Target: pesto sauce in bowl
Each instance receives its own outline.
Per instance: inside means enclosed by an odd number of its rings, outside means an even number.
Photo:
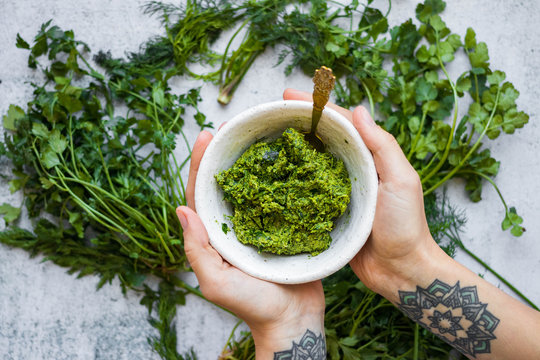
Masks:
[[[332,241],[330,233],[334,226],[334,221],[344,213],[350,200],[351,184],[347,170],[343,162],[327,152],[318,152],[306,141],[301,133],[292,128],[287,128],[279,139],[271,142],[258,142],[250,146],[230,168],[215,175],[217,183],[224,190],[224,198],[233,205],[234,212],[231,219],[237,239],[244,244],[256,246],[260,252],[267,252],[280,255],[293,255],[303,253],[316,255],[327,249]]]

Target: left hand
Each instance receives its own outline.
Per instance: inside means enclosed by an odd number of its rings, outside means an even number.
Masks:
[[[177,214],[183,229],[185,251],[190,264],[198,279],[202,293],[209,300],[231,311],[244,320],[251,330],[254,338],[258,356],[265,357],[272,352],[289,349],[293,340],[297,342],[308,329],[324,336],[324,317],[325,301],[321,281],[295,285],[283,285],[261,280],[250,276],[226,262],[210,244],[206,229],[195,211],[195,203],[194,194],[196,177],[201,159],[213,136],[209,132],[203,131],[199,135],[193,148],[186,194],[188,205],[177,208]]]

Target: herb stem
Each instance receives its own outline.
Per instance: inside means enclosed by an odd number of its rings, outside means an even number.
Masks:
[[[163,219],[165,230],[165,235],[168,237],[170,237],[167,218],[166,204],[164,202],[162,205],[162,209]],[[159,232],[157,232],[159,236],[160,236]]]
[[[465,246],[460,239],[446,232],[446,235],[455,242],[458,247],[470,256],[502,282],[512,291],[517,295],[530,306],[535,310],[540,311],[540,309],[536,305],[514,286],[510,282],[491,267],[487,263],[481,259],[466,247]]]
[[[179,107],[176,113],[176,115],[174,119],[170,125],[167,130],[164,134],[166,134],[170,133],[181,117],[181,115],[183,108]]]
[[[419,325],[415,321],[414,336],[413,360],[418,360],[419,346]]]
[[[181,199],[177,199],[175,206],[185,205],[186,203],[185,186],[181,175],[181,171],[183,167],[187,162],[190,157],[189,155],[180,167],[178,164],[176,157],[172,151],[171,156],[173,160],[175,168],[175,173],[173,178],[173,184],[174,184],[180,198]],[[178,179],[178,181],[174,180]]]
[[[99,155],[102,162],[104,172],[108,181],[110,187],[115,196],[117,196],[118,198],[118,194],[113,184],[109,174],[108,167],[103,156],[101,149],[99,145],[100,144],[96,144],[96,147]]]
[[[367,347],[382,337],[387,336],[389,333],[389,331],[386,331],[379,334],[379,335],[374,337],[369,341],[356,349],[358,351],[359,351]]]
[[[428,169],[438,157],[438,154],[436,153],[434,154],[433,154],[430,160],[426,166],[422,169],[419,170],[419,174],[422,179],[422,177],[424,171],[422,170]]]
[[[80,174],[77,167],[75,159],[73,142],[72,123],[72,117],[70,114],[69,119],[68,125],[69,141],[69,148],[71,156],[72,164],[75,172],[77,176],[80,176]]]
[[[243,28],[249,23],[249,19],[246,19],[230,38],[222,56],[222,60],[221,65],[219,72],[219,81],[220,87],[224,82],[224,71],[228,52],[231,45],[233,41]]]
[[[339,302],[326,312],[325,316],[327,316],[333,312],[334,311],[341,306],[341,304],[349,299],[350,295],[346,295],[348,296],[343,297]]]
[[[129,90],[121,89],[119,84],[113,83],[110,84],[115,87],[116,87],[118,91],[126,92],[127,93],[131,95],[149,105],[155,105],[154,103],[134,92]],[[174,121],[174,117],[173,119],[165,110],[160,107],[156,107],[155,109],[157,110],[171,121]],[[158,124],[159,127],[163,130],[160,123],[156,120]]]
[[[155,193],[169,208],[171,210],[174,212],[175,210],[174,206],[167,202],[167,201],[163,196],[160,191],[157,190],[149,181],[149,180],[143,177],[143,178],[140,179],[149,186]]]
[[[353,315],[353,325],[349,333],[349,337],[353,337],[359,324],[360,324],[362,317],[367,308],[371,303],[373,299],[376,295],[375,293],[370,291],[366,294],[362,300],[361,304],[357,309]],[[357,314],[355,313],[360,312]]]
[[[476,150],[481,144],[481,140],[486,133],[493,118],[494,118],[495,112],[497,108],[500,95],[501,88],[499,87],[496,97],[492,112],[482,132],[476,142],[473,146],[461,161],[445,176],[435,184],[431,187],[428,190],[424,191],[424,196],[428,195],[457,173],[462,167],[469,158]]]
[[[371,92],[367,86],[364,81],[360,81],[363,87],[369,102],[370,106],[370,110],[372,118],[375,118],[375,107],[373,99]]]
[[[191,147],[187,138],[183,130],[180,130],[180,133],[183,139],[189,154],[191,157]]]
[[[137,210],[130,206],[120,199],[116,197],[104,189],[96,185],[92,184],[80,179],[72,177],[66,177],[57,171],[59,177],[67,181],[78,183],[85,186],[87,190],[94,189],[108,197],[115,202],[116,202],[126,210],[130,214],[137,218],[143,226],[152,234],[155,230],[154,225],[148,221],[148,219],[141,213]],[[101,198],[95,194],[96,199],[100,200]],[[73,174],[66,168],[66,169],[73,177]]]
[[[161,227],[160,231],[164,231],[163,227],[162,226],[163,219],[161,213],[157,212],[157,216],[156,213],[152,208],[153,207],[149,207],[148,212],[149,210],[150,215],[154,221],[156,225]],[[158,218],[159,215],[159,220]]]
[[[231,99],[233,94],[243,78],[255,60],[262,52],[262,50],[258,50],[254,51],[250,51],[251,55],[240,65],[240,69],[242,69],[239,74],[224,83],[220,87],[220,93],[218,97],[218,101],[222,104],[228,104]],[[233,63],[231,61],[231,66]],[[228,71],[229,74],[229,68]]]
[[[407,160],[411,160],[412,155],[414,154],[416,150],[416,146],[418,142],[422,132],[427,114],[427,111],[423,111],[421,121],[419,127],[419,128],[411,145],[410,151],[409,152],[407,156]]]
[[[388,0],[388,9],[385,15],[386,19],[387,18],[391,11],[392,7],[392,0]]]
[[[442,70],[447,78],[450,85],[452,89],[454,102],[454,112],[450,134],[443,154],[437,165],[425,177],[421,179],[421,182],[424,183],[428,181],[432,177],[437,174],[439,170],[444,164],[449,154],[457,122],[458,110],[458,99],[457,90],[455,85],[447,71],[441,58],[440,55],[439,33],[436,30],[436,55],[440,66]]]
[[[243,320],[239,320],[235,325],[232,330],[222,350],[222,355],[226,353],[227,348],[230,344],[230,343],[233,338],[237,328],[243,323]]]
[[[157,233],[156,233],[160,241],[163,246],[163,247],[168,255],[171,262],[174,263],[176,261],[173,255],[168,247],[165,242],[162,236],[158,231]]]
[[[471,73],[472,73],[475,85],[475,98],[476,102],[480,103],[479,88],[478,78],[477,74],[471,71]],[[467,48],[465,46],[464,48],[465,52],[467,55],[470,60],[470,54]]]
[[[87,204],[74,193],[70,189],[64,181],[64,177],[61,175],[60,171],[56,168],[58,178],[62,183],[64,185],[65,189],[77,203],[83,209],[91,216],[97,221],[107,228],[116,232],[121,233],[128,237],[131,240],[140,248],[150,254],[158,256],[161,255],[147,248],[138,242],[127,230],[120,227],[113,221],[109,218],[97,211]],[[100,218],[103,220],[101,222]],[[107,224],[107,222],[111,224]]]
[[[506,214],[509,214],[508,207],[503,196],[498,187],[492,179],[488,176],[478,171],[468,170],[461,170],[457,173],[460,174],[473,174],[481,177],[488,181],[494,188],[498,195],[505,209]]]

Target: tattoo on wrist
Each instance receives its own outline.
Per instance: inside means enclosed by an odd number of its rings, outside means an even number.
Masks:
[[[487,305],[479,301],[476,286],[460,288],[459,280],[453,287],[437,279],[425,289],[418,286],[416,292],[399,291],[400,304],[398,306],[406,315],[463,353],[474,357],[478,354],[491,353],[490,341],[496,339],[494,332],[500,320],[487,310]]]
[[[302,360],[307,359],[318,360],[322,360],[326,359],[326,347],[325,340],[322,334],[317,335],[308,329],[299,342],[300,343],[293,342],[291,350],[282,351],[274,353],[274,360]]]

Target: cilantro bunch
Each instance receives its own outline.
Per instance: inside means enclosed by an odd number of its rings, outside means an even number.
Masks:
[[[438,14],[446,7],[443,1],[428,1],[418,6],[416,12],[420,27],[410,24],[392,30],[393,41],[392,46],[393,75],[392,83],[397,85],[388,91],[388,95],[380,102],[378,108],[384,120],[382,125],[395,136],[408,158],[420,175],[425,196],[456,176],[466,179],[466,188],[472,201],[480,201],[483,179],[495,186],[505,208],[505,216],[502,226],[503,230],[510,228],[513,235],[519,236],[523,233],[522,220],[513,208],[509,208],[492,179],[498,172],[499,162],[492,158],[489,149],[483,147],[485,138],[495,139],[503,132],[511,135],[517,128],[521,128],[528,122],[529,116],[517,108],[516,101],[519,93],[510,82],[505,81],[505,75],[502,71],[490,69],[487,45],[477,41],[473,29],[468,29],[463,42],[460,36],[451,32]],[[453,61],[459,50],[467,55],[470,67],[456,79],[452,79],[447,70],[448,63]],[[459,99],[468,93],[472,101],[465,116],[458,120]],[[400,38],[406,35],[415,40],[408,43],[408,51],[400,50]]]

